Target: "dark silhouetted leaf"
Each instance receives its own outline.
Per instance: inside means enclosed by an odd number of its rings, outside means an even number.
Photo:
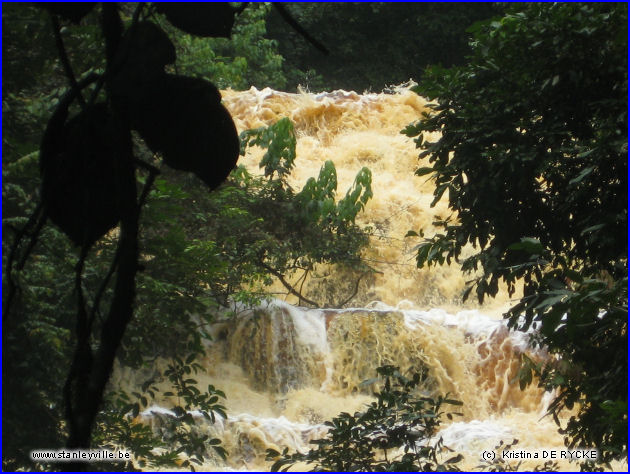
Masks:
[[[531,254],[538,254],[542,253],[544,249],[542,245],[538,239],[529,237],[523,237],[520,241],[512,244],[508,246],[508,249],[515,250],[521,250]]]
[[[434,168],[432,167],[421,167],[416,170],[415,173],[418,176],[422,176],[434,172]]]
[[[151,22],[140,22],[128,29],[123,38],[118,59],[118,67],[122,67],[121,77],[125,80],[136,80],[140,77],[145,77],[164,72],[164,65],[175,63],[176,57],[175,47],[168,36],[159,26]]]
[[[46,2],[38,5],[40,7],[44,8],[54,14],[56,14],[65,19],[75,23],[79,23],[83,17],[87,15],[92,10],[97,2]]]
[[[42,177],[42,198],[50,218],[76,245],[91,245],[117,224],[126,206],[136,204],[123,201],[130,186],[135,186],[130,132],[120,125],[120,121],[116,119],[103,103],[88,108],[66,122],[67,110],[58,110],[50,121],[41,145],[40,166]]]
[[[239,154],[239,141],[235,126],[230,115],[220,102],[220,94],[213,84],[202,79],[169,75],[146,84],[140,91],[130,88],[121,98],[132,127],[138,131],[151,149],[156,152],[161,152],[165,163],[175,169],[193,172],[211,188],[217,187],[228,175],[235,165]]]
[[[162,13],[166,16],[170,23],[187,33],[199,36],[210,37],[230,37],[236,11],[228,2],[203,3],[185,2],[164,2],[156,4],[158,12]]]

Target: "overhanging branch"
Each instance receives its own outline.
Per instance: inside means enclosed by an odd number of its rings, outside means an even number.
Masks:
[[[260,259],[259,263],[262,267],[278,278],[278,279],[289,292],[295,296],[298,297],[300,302],[304,301],[306,303],[317,308],[322,306],[318,303],[305,297],[299,292],[289,283],[288,283],[284,277],[280,272],[266,264]]]

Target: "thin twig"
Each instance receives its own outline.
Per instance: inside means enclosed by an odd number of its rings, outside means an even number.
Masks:
[[[78,101],[83,109],[85,109],[86,105],[85,101],[81,93],[81,90],[77,82],[64,46],[63,39],[61,35],[59,23],[56,15],[51,13],[51,17],[56,45],[58,50],[61,62],[72,89],[74,90]]]
[[[118,246],[113,260],[108,271],[99,288],[95,296],[93,301],[92,308],[88,321],[88,327],[90,331],[93,325],[96,315],[99,311],[101,299],[108,285],[111,278],[116,270],[118,264],[120,253],[120,247]]]
[[[99,77],[99,78],[90,96],[88,104],[93,105],[96,101],[101,90],[105,82],[105,74],[104,74]]]
[[[328,49],[321,43],[308,33],[293,17],[289,12],[284,5],[276,2],[271,3],[276,9],[283,19],[298,33],[302,36],[309,42],[317,49],[324,54],[328,56],[329,52]]]
[[[141,209],[145,202],[148,196],[149,191],[152,186],[157,175],[161,174],[160,173],[159,169],[147,163],[140,160],[134,160],[139,166],[143,167],[149,171],[149,175],[147,179],[137,205],[138,213],[139,214]]]
[[[290,293],[297,297],[302,301],[315,307],[320,307],[322,306],[318,303],[305,297],[288,283],[280,272],[264,263],[263,261],[259,261],[259,264],[279,279],[279,280],[285,287]]]
[[[88,327],[90,331],[100,306],[101,299],[112,277],[116,270],[120,256],[120,245],[119,245],[111,265],[107,274],[103,280],[94,298],[91,312],[88,321]],[[141,160],[134,160],[135,163],[149,171],[149,176],[146,182],[138,204],[138,213],[145,202],[156,175],[160,173],[159,169]]]
[[[145,5],[145,2],[139,2],[132,16],[132,26],[134,26],[138,23],[140,15]]]
[[[32,235],[31,234],[31,239],[28,246],[25,251],[21,259],[16,266],[16,269],[20,271],[24,268],[27,259],[37,242],[40,233],[43,226],[46,221],[46,216],[42,215],[37,223]]]
[[[140,167],[156,175],[160,174],[160,170],[156,167],[144,161],[139,159],[135,159],[134,162],[136,164]]]
[[[83,245],[81,249],[79,260],[76,267],[75,282],[75,288],[77,292],[78,315],[77,320],[77,338],[80,340],[89,338],[89,328],[82,283],[82,276],[89,247],[88,245]]]
[[[354,298],[358,292],[360,282],[362,278],[372,272],[373,271],[367,271],[363,272],[358,278],[355,283],[355,287],[353,292],[347,299],[340,303],[335,306],[337,308],[341,308]]]
[[[301,276],[301,280],[299,292],[302,293],[303,287],[310,269],[310,267],[305,269],[302,278]]]
[[[18,288],[13,278],[13,263],[16,257],[21,242],[31,226],[36,222],[36,227],[27,251],[22,257],[18,265],[19,269],[23,268],[26,260],[32,250],[37,237],[43,225],[46,220],[46,216],[42,214],[43,204],[40,202],[37,206],[24,226],[18,232],[10,250],[6,266],[6,271],[8,287],[8,292],[3,311],[3,321],[7,320],[11,307],[13,298],[14,298]]]

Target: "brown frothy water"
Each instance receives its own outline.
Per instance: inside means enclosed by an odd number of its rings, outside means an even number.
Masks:
[[[462,296],[470,276],[462,275],[457,264],[420,270],[416,267],[413,248],[419,241],[405,236],[409,230],[423,230],[427,237],[439,231],[433,224],[436,217],[445,218],[450,215],[446,196],[432,209],[434,185],[428,178],[415,176],[414,171],[420,166],[428,165],[427,159],[419,162],[415,142],[400,133],[404,127],[420,118],[423,112],[428,112],[426,100],[404,87],[399,87],[394,94],[359,94],[352,92],[339,91],[317,94],[292,94],[265,89],[260,91],[253,88],[244,92],[224,91],[224,103],[232,114],[239,130],[269,125],[284,117],[289,117],[294,123],[298,139],[296,165],[289,182],[299,190],[310,176],[317,176],[322,165],[329,159],[335,163],[338,176],[338,195],[342,196],[351,185],[357,172],[364,166],[372,170],[374,196],[358,219],[359,224],[372,227],[372,238],[363,258],[380,273],[361,283],[359,295],[350,304],[363,307],[372,301],[380,301],[393,306],[406,299],[418,308],[439,307],[454,310],[480,307],[472,298],[463,305]],[[322,266],[306,284],[304,291],[325,304],[343,300],[349,293],[347,286],[337,284],[329,269]],[[502,293],[485,304],[484,309],[499,315],[510,305],[507,293]],[[252,172],[260,173],[258,165],[264,151],[250,148],[248,154],[239,161]],[[288,296],[285,301],[297,303],[296,297]],[[284,289],[279,285],[276,290],[280,292]]]

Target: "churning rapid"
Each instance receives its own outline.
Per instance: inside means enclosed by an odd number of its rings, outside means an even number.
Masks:
[[[226,393],[228,418],[209,425],[201,416],[196,427],[222,439],[229,456],[226,462],[215,458],[202,467],[208,470],[268,470],[265,449],[308,450],[310,441],[326,434],[322,423],[343,411],[354,413],[371,400],[369,391],[359,384],[375,375],[375,368],[388,363],[406,369],[428,368],[429,376],[423,389],[426,393],[443,393],[463,401],[462,417],[444,421],[441,434],[446,445],[466,456],[461,468],[473,469],[480,464],[480,451],[517,438],[519,450],[562,449],[563,441],[551,419],[543,416],[550,397],[533,387],[521,392],[516,380],[520,352],[527,351],[527,334],[508,332],[500,314],[511,303],[505,294],[481,307],[470,301],[463,305],[461,299],[467,277],[455,266],[417,270],[412,247],[419,242],[404,237],[408,230],[423,230],[426,236],[437,230],[431,225],[436,216],[447,217],[446,199],[431,209],[433,183],[413,174],[419,165],[416,145],[399,130],[421,117],[427,102],[404,86],[379,94],[359,94],[344,91],[292,94],[265,89],[223,93],[224,101],[240,131],[273,123],[283,117],[292,119],[298,137],[296,165],[290,183],[299,190],[309,177],[316,176],[325,160],[332,160],[337,168],[340,194],[350,187],[357,171],[365,165],[373,171],[373,197],[358,221],[372,228],[372,239],[363,257],[380,272],[363,281],[350,309],[307,310],[296,306],[294,297],[270,302],[255,310],[244,310],[236,317],[216,324],[204,363],[207,374],[198,377],[201,387],[211,383]],[[344,288],[342,276],[321,267],[305,285],[303,291],[321,301],[342,301],[335,288]],[[239,162],[256,174],[262,151],[254,149]],[[154,406],[140,415],[144,423],[159,423],[153,412],[168,413],[168,406]],[[523,470],[542,463],[522,464]],[[577,470],[577,465],[564,465],[564,469]]]

